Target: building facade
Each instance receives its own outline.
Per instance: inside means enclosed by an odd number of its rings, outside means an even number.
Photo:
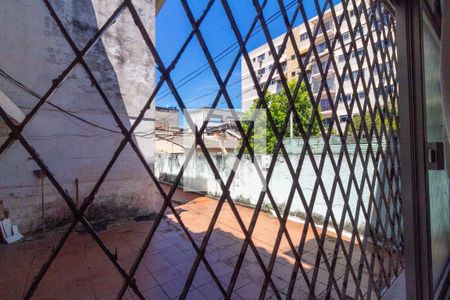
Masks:
[[[179,127],[179,109],[176,107],[158,107],[157,105],[155,113],[155,125],[156,129],[167,130],[174,129],[178,129]]]
[[[322,23],[317,16],[308,20],[308,26],[304,23],[293,28],[295,45],[289,37],[283,50],[282,46],[286,33],[272,39],[277,52],[281,53],[280,60],[284,76],[288,82],[298,80],[309,83],[313,100],[320,105],[323,123],[327,126],[332,118],[337,118],[338,122],[343,123],[361,112],[355,103],[360,102],[362,108],[368,100],[373,107],[377,97],[383,107],[383,97],[394,88],[390,75],[395,64],[387,62],[383,63],[383,56],[392,56],[394,37],[387,34],[383,29],[387,26],[389,20],[367,24],[366,19],[362,14],[362,7],[350,10],[348,14],[349,22],[343,17],[343,8],[341,3],[334,6],[335,19],[331,10],[325,10]],[[269,81],[269,75],[274,65],[274,58],[267,43],[248,53],[250,58],[261,88]],[[258,97],[256,89],[244,57],[241,59],[242,81],[242,110],[247,111]],[[275,70],[268,87],[267,91],[271,93],[280,93],[283,89],[279,72]],[[371,21],[371,14],[383,14],[384,7],[378,7],[368,14]],[[383,83],[375,75],[372,79],[369,69],[375,72],[382,72]],[[336,105],[336,117],[332,116],[332,105]],[[364,47],[368,44],[374,43],[374,47]],[[304,68],[300,68],[299,61],[303,63]],[[348,105],[350,110],[346,109],[345,101]],[[307,73],[302,75],[302,69]],[[299,52],[300,58],[296,57]],[[375,19],[380,20],[380,16]]]

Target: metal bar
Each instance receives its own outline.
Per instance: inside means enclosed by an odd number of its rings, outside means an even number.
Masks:
[[[278,71],[282,80],[283,85],[288,97],[288,99],[293,107],[293,102],[290,94],[287,88],[286,83],[283,72],[279,64],[278,58],[275,54],[274,57],[275,61],[278,66]],[[261,20],[262,26],[265,32],[266,38],[267,39],[272,52],[276,52],[274,50],[273,44],[268,33],[267,29],[264,25],[264,20]],[[316,173],[318,172],[311,150],[308,144],[304,145],[308,148],[308,153],[312,161],[314,169]],[[300,127],[301,133],[304,137],[305,133],[302,128],[299,116],[294,109],[294,116]],[[329,264],[327,259],[324,253],[323,248],[319,247],[319,251],[320,249],[324,257],[324,261],[329,269]],[[314,224],[312,227],[317,240],[317,232]],[[323,192],[324,190],[324,186],[320,179],[320,184]],[[266,284],[264,284],[262,292],[263,293],[265,292]],[[257,9],[259,5],[254,1],[254,5]],[[348,260],[345,249],[343,249],[344,254]],[[293,174],[293,178],[294,182],[298,185],[299,184],[295,181],[295,177]],[[329,201],[330,200],[326,199],[327,205],[329,205]],[[300,193],[302,192],[298,186],[299,192]],[[317,174],[319,179],[320,174]],[[319,119],[319,125],[321,124]],[[292,170],[290,170],[292,175]],[[309,211],[306,213],[310,213]],[[309,23],[304,23],[307,24]]]
[[[421,178],[418,173],[405,176],[405,172],[418,166],[411,160],[411,166],[399,164],[399,147],[393,128],[399,124],[397,108],[398,88],[384,92],[385,84],[396,87],[397,79],[394,67],[397,62],[396,49],[388,50],[378,49],[376,41],[396,38],[395,13],[401,17],[400,30],[405,32],[404,51],[421,42],[413,39],[420,29],[412,25],[410,17],[421,18],[415,7],[400,3],[395,12],[390,0],[343,1],[343,14],[338,17],[332,0],[325,1],[322,8],[318,0],[312,2],[317,14],[317,24],[313,30],[310,26],[303,2],[298,0],[294,14],[289,19],[284,1],[278,0],[279,12],[286,29],[281,48],[276,51],[263,11],[268,1],[252,1],[256,14],[246,36],[242,36],[228,2],[220,0],[235,36],[239,49],[226,75],[223,79],[200,30],[203,20],[209,13],[215,0],[210,0],[200,17],[196,21],[187,0],[180,1],[192,30],[170,64],[165,67],[154,44],[131,0],[124,0],[103,25],[91,38],[83,49],[79,50],[48,0],[43,0],[51,16],[75,55],[75,59],[62,72],[20,125],[15,125],[0,107],[0,116],[12,132],[0,148],[0,155],[17,139],[32,157],[67,204],[73,216],[73,220],[42,267],[24,297],[30,298],[78,223],[83,225],[124,279],[117,298],[121,299],[130,286],[139,298],[145,298],[136,285],[134,276],[167,209],[171,211],[194,249],[196,256],[180,297],[185,300],[201,261],[225,298],[231,298],[249,245],[265,277],[258,297],[264,300],[269,284],[278,300],[282,295],[271,278],[282,239],[285,235],[295,260],[286,297],[290,299],[296,284],[299,269],[312,298],[321,297],[330,298],[333,290],[339,298],[347,297],[350,279],[354,285],[354,298],[371,298],[373,289],[377,298],[381,298],[384,287],[391,285],[391,276],[397,276],[403,268],[403,243],[408,241],[408,234],[403,242],[402,214],[409,215],[404,224],[422,230],[420,238],[426,237],[423,224],[416,224],[424,213],[417,210],[418,204],[408,198],[406,212],[403,207],[405,195],[400,189],[399,171],[403,188],[407,182],[417,183]],[[215,110],[222,96],[234,115],[234,107],[227,89],[227,85],[241,56],[247,65],[258,96],[256,107],[267,109],[267,119],[276,139],[275,149],[265,178],[266,189],[261,192],[247,229],[229,192],[242,156],[247,149],[261,178],[265,176],[256,159],[249,139],[254,127],[252,123],[246,131],[235,116],[235,121],[242,140],[232,171],[225,181],[221,177],[202,138],[212,112],[200,129],[195,126],[188,112],[185,117],[196,138],[168,193],[164,191],[133,138],[133,134],[165,82],[181,109],[187,108],[171,78],[171,73],[194,36],[200,45],[215,79],[220,87],[211,106]],[[23,129],[45,103],[50,98],[78,64],[82,66],[117,124],[123,137],[105,168],[80,207],[74,202],[22,134]],[[84,216],[113,166],[128,143],[136,154],[164,201],[128,273],[123,268]],[[86,54],[123,12],[126,7],[129,11],[162,75],[131,128],[126,128],[84,58]],[[196,150],[198,145],[221,188],[222,192],[201,244],[197,244],[172,203],[172,198],[190,161]],[[214,227],[226,200],[245,237],[228,286],[225,290],[205,256]],[[265,196],[273,207],[279,226],[268,266],[263,260],[252,238]],[[423,130],[416,133],[416,123],[407,118],[421,116],[419,100],[411,100],[422,93],[421,85],[404,93],[400,100],[410,104],[400,117],[407,127],[406,133],[401,134],[402,148],[413,147],[406,155],[415,159],[423,152],[423,145],[411,138],[423,137]],[[261,87],[247,49],[247,44],[258,22],[273,56],[274,62],[265,85]],[[269,185],[280,152],[293,179],[285,209],[281,214]],[[277,126],[264,96],[276,71],[279,75],[289,104],[281,130]],[[337,111],[340,104],[339,97],[333,98],[327,78],[330,71],[335,71],[338,85],[336,95],[344,96],[344,75],[348,74],[353,94],[351,101],[344,101],[343,105],[348,116],[352,116],[354,109],[362,116],[358,130],[352,118],[345,125],[341,125]],[[295,246],[286,225],[296,192],[306,213],[306,218],[299,244]],[[288,41],[292,43],[301,73],[292,93],[289,88],[280,58]],[[312,62],[322,62],[314,43],[322,32],[330,56],[326,64],[318,63],[317,68],[322,81],[318,89],[313,89],[305,67]],[[292,135],[293,121],[298,127],[303,143],[296,169],[282,141],[290,125]],[[410,86],[422,79],[411,75],[412,69],[421,71],[421,65],[407,64],[420,60],[421,50],[413,52],[415,61],[400,51],[399,63],[409,67],[398,72],[405,86]],[[306,235],[310,229],[318,246],[313,272],[307,274],[301,262],[305,249]],[[302,16],[311,45],[303,61],[292,28],[298,16]],[[299,179],[305,159],[310,159],[316,179],[310,199],[304,193]],[[304,86],[309,97],[312,113],[307,125],[303,125],[294,103]],[[333,39],[326,34],[325,12],[328,6],[337,32],[347,24],[352,42],[346,46],[340,33]],[[426,287],[419,279],[430,280],[431,273],[418,274],[419,267],[428,262],[425,258],[415,258],[413,279],[407,277],[407,284]],[[324,199],[327,209],[321,234],[313,217],[316,200],[321,194]],[[324,144],[318,163],[309,142],[316,122]],[[320,296],[314,293],[322,261],[328,273],[328,287]],[[337,236],[332,257],[328,256],[324,248],[330,221]],[[331,111],[331,121],[326,127],[321,120],[320,101],[323,96],[327,97]],[[335,159],[331,146],[332,130],[335,126],[342,140],[340,152]],[[331,163],[333,179],[329,193],[322,176],[327,158]],[[367,79],[363,76],[354,76],[350,60],[352,51],[356,52],[355,58],[358,75],[366,66],[370,74],[378,73]],[[345,199],[340,220],[335,215],[332,205],[339,194]],[[347,247],[342,235],[347,217],[352,225],[352,235]],[[344,65],[341,73],[333,53],[340,46],[345,54]],[[337,258],[341,250],[344,257],[345,270],[341,278],[336,275]],[[376,90],[373,103],[365,98],[361,99],[357,91],[361,85],[365,92]],[[428,246],[419,245],[417,249],[408,250],[408,256],[429,252]],[[417,187],[409,185],[406,194],[411,198],[417,191],[424,193],[426,186]],[[358,53],[357,34],[361,36],[362,48],[373,50],[373,54]],[[361,218],[366,221],[366,232],[363,240],[357,228]],[[363,292],[362,285],[364,267],[368,272],[368,292]],[[346,141],[349,136],[355,138],[355,149],[352,157]],[[341,176],[340,170],[346,163],[350,173],[347,183]],[[349,9],[351,5],[358,17],[355,25],[350,21]],[[354,209],[348,202],[353,190],[358,199]],[[362,176],[357,179],[356,170],[358,159],[362,165]],[[376,26],[363,36],[363,19],[368,27]],[[364,151],[361,142],[364,135],[369,146]],[[374,123],[378,115],[382,120],[379,129]],[[360,250],[358,264],[351,263],[357,254]],[[388,24],[384,25],[385,17],[389,17]],[[388,73],[386,63],[393,69]],[[392,104],[392,112],[385,109]],[[364,119],[369,116],[370,124]],[[368,172],[371,165],[374,172]]]
[[[400,142],[402,149],[401,157],[402,167],[400,176],[402,185],[402,200],[403,208],[405,245],[404,249],[405,263],[406,297],[410,299],[431,299],[433,295],[432,280],[430,239],[428,231],[429,219],[427,176],[425,160],[426,155],[425,146],[426,137],[424,112],[425,108],[423,58],[422,20],[421,1],[417,0],[408,1],[398,0],[396,6],[398,25],[398,79],[400,88],[399,93],[399,117],[401,126],[400,137]]]
[[[270,201],[273,207],[280,224],[280,229],[286,236],[295,257],[299,258],[285,225],[285,220],[281,219],[277,206],[270,192],[270,188],[267,186],[267,192]],[[245,240],[243,245],[231,279],[227,294],[231,296],[232,291],[240,270],[240,267],[244,259],[248,244],[248,240]],[[237,26],[233,16],[231,10],[226,1],[222,1],[223,5],[236,37],[240,45],[243,45],[242,38],[237,28]],[[255,227],[265,193],[262,192],[257,203],[256,207],[249,226],[249,235],[251,236]],[[268,186],[274,167],[279,150],[282,144],[282,139],[278,139],[268,171],[266,179],[266,185]],[[251,65],[247,51],[244,55],[247,64],[249,67],[253,81],[255,82],[255,73]],[[258,106],[261,102],[261,94],[264,94],[269,82],[273,75],[275,68],[272,68],[271,73],[258,99]],[[284,124],[281,132],[281,136],[284,136],[288,122],[288,118],[285,118]],[[286,35],[280,48],[283,49],[288,41],[288,36]],[[301,269],[306,281],[308,287],[310,286],[309,281],[302,266]],[[295,20],[299,9],[297,8],[292,18],[291,25]],[[297,84],[295,94],[297,94],[301,80]],[[286,115],[292,115],[291,112],[292,108],[290,108]],[[256,15],[260,17],[262,10]],[[298,174],[299,170],[295,173]]]

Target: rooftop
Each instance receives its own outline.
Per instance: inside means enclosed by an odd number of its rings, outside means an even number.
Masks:
[[[39,299],[57,298],[110,299],[115,297],[121,285],[122,277],[90,236],[79,231],[72,234],[39,286],[35,295]],[[136,274],[137,286],[146,298],[169,299],[177,298],[181,292],[195,259],[196,253],[174,216],[166,211],[165,217],[161,222]],[[7,246],[0,245],[0,294],[2,299],[21,298],[46,260],[59,237],[57,235],[48,237],[44,240],[25,241]],[[227,288],[244,240],[244,236],[229,206],[225,204],[219,216],[206,251],[206,258],[225,289]],[[119,262],[128,272],[154,220],[121,225],[99,232],[100,237],[108,247],[117,253]],[[176,208],[195,241],[200,245],[218,202],[214,199],[183,191],[178,189],[173,199],[179,204]],[[248,247],[234,290],[235,299],[257,299],[265,276],[252,251]],[[279,220],[266,213],[260,213],[252,239],[265,265],[269,265],[270,258],[279,227]],[[286,294],[289,285],[295,260],[287,241],[284,237],[281,242],[271,278],[281,294]],[[188,299],[217,299],[223,296],[202,262],[193,280]],[[312,232],[309,228],[306,232],[305,247],[302,256],[302,265],[308,277],[312,278],[317,254],[319,249]],[[329,274],[322,258],[318,265],[317,281],[314,288],[315,294],[319,296],[326,291],[329,278]],[[294,244],[298,245],[304,229],[303,224],[287,221],[287,228]],[[340,250],[334,272],[336,281],[340,286],[343,282],[346,270],[346,262]],[[306,297],[309,290],[300,272],[297,277],[293,298]],[[336,240],[332,233],[327,233],[324,245],[325,254],[331,261]],[[247,228],[254,210],[243,206],[236,206]],[[362,293],[366,293],[369,285],[369,275],[363,270],[360,283]],[[357,244],[353,251],[351,263],[356,266],[360,261],[360,254]],[[356,286],[349,275],[347,294],[355,294]],[[125,299],[139,298],[130,290],[125,293]],[[267,300],[274,295],[269,285],[266,295]],[[344,240],[347,249],[349,240]]]

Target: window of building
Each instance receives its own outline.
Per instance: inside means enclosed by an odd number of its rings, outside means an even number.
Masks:
[[[380,31],[382,29],[383,25],[386,25],[386,22],[383,20],[377,19],[376,21],[371,24],[371,28],[373,32],[375,30]]]
[[[365,98],[365,92],[359,92],[358,95],[359,99],[361,100]]]
[[[315,26],[318,27],[318,34],[321,34],[323,32],[323,28],[324,26],[325,27],[325,31],[332,30],[333,28],[333,24],[332,20],[328,20],[330,21],[327,21],[323,23],[323,27],[322,28],[322,24],[320,23],[319,23]]]
[[[350,78],[348,70],[343,76],[343,79],[344,81],[348,81]]]
[[[376,48],[380,50],[382,50],[392,46],[393,44],[393,43],[392,39],[388,38],[387,39],[380,41],[379,40],[376,44]]]
[[[386,64],[379,64],[377,68],[377,66],[375,66],[374,70],[374,74],[376,74],[380,73],[380,74],[382,77],[386,75],[389,76],[391,71],[391,68],[389,63],[384,63]],[[379,68],[379,71],[381,72],[378,72],[378,68]]]
[[[385,86],[377,89],[378,95],[381,96],[385,97],[389,95],[393,90],[394,92],[395,86],[393,85],[388,85],[390,86]]]
[[[328,87],[330,90],[334,90],[335,88],[335,82],[334,78],[329,78],[331,79],[327,79],[326,84],[327,82]]]
[[[300,41],[303,41],[308,39],[308,33],[304,33],[300,35]]]
[[[321,85],[321,81],[313,81],[311,86],[312,88],[313,93],[317,93]]]
[[[362,27],[360,26],[359,26],[355,28],[354,31],[355,39],[359,39],[360,37],[364,36],[364,31]]]
[[[341,115],[340,118],[340,122],[346,122],[352,118],[347,115]]]
[[[352,76],[354,81],[358,80],[359,78],[364,76],[365,72],[365,68],[361,69],[363,70],[357,70],[352,72]],[[347,80],[350,78],[344,78]],[[348,75],[347,77],[349,77]]]
[[[359,58],[362,58],[362,55],[365,53],[365,49],[363,48],[359,48],[356,52],[352,52],[352,57],[353,59],[356,55],[356,53],[358,54]]]
[[[277,83],[276,80],[271,80],[270,84],[273,85]]]
[[[280,57],[284,52],[284,48],[282,48],[282,45],[278,45],[280,46],[277,46],[277,53],[279,53]]]
[[[295,60],[296,56],[295,54],[291,56],[291,60]]]
[[[256,57],[254,57],[253,60],[253,62],[256,62]]]
[[[260,54],[262,55],[259,55],[257,59],[259,60],[257,61],[263,61],[265,58],[265,54]]]
[[[320,106],[322,111],[326,111],[331,110],[331,106],[329,100],[327,99],[321,99],[320,102]],[[327,123],[326,125],[328,125]]]
[[[346,32],[343,34],[343,38],[344,42],[349,40],[350,38],[350,33],[348,32]]]
[[[361,3],[358,7],[358,15],[361,15],[364,11],[364,7]]]
[[[352,96],[351,94],[347,94],[339,97],[339,102],[343,102],[345,101],[347,102],[352,100]]]
[[[338,56],[338,61],[341,63],[345,61],[345,56],[346,55],[342,54]]]
[[[326,60],[324,61],[319,61],[318,63],[314,64],[312,71],[313,75],[318,74],[320,73],[318,65],[319,63],[322,67],[323,72],[325,72],[327,65],[328,61]]]
[[[331,118],[325,118],[322,120],[323,124],[323,125],[328,126],[331,124],[332,120]]]
[[[301,59],[304,64],[307,57],[307,53],[306,53],[302,55],[301,58]]]
[[[296,76],[296,72],[294,71],[295,72],[291,72],[291,76],[293,77]]]
[[[319,53],[320,53],[324,52],[327,48],[327,44],[325,42],[320,44],[316,47],[316,48],[318,52]]]
[[[258,75],[263,75],[265,72],[265,68],[260,69],[258,71]]]

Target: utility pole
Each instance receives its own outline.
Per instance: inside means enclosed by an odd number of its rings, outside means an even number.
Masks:
[[[291,110],[290,117],[290,138],[293,138],[293,113]]]

